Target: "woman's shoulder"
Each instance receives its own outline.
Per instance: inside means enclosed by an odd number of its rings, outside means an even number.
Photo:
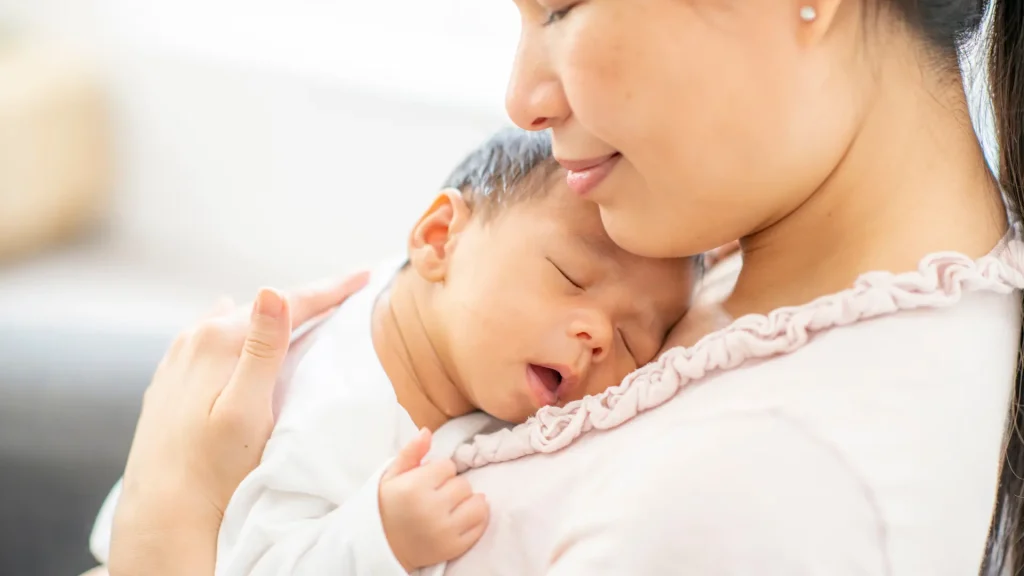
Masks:
[[[524,563],[520,572],[611,574],[729,573],[786,574],[885,574],[887,558],[883,518],[863,477],[835,448],[795,417],[768,410],[741,410],[678,422],[666,418],[678,405],[674,402],[611,433],[588,434],[571,448],[543,458],[529,458],[472,471],[468,476],[475,489],[484,491],[492,505],[491,535],[450,570],[451,574],[475,573],[487,557]],[[522,526],[532,527],[524,537]]]
[[[641,573],[669,573],[671,565],[695,573],[727,572],[773,574],[891,574],[886,512],[877,501],[872,485],[839,448],[800,419],[780,410],[738,410],[664,429],[642,446],[620,453],[605,482],[586,485],[576,496],[576,502],[605,502],[601,507],[575,505],[564,519],[558,539],[588,545],[586,533],[622,543],[613,547],[615,558]],[[636,546],[638,541],[649,541],[648,546]]]
[[[564,535],[603,526],[614,532],[622,525],[647,538],[656,537],[644,528],[681,533],[722,530],[724,534],[694,540],[715,545],[690,550],[686,563],[746,557],[785,563],[785,552],[812,546],[823,551],[811,573],[845,573],[833,561],[862,568],[861,573],[884,573],[892,566],[914,573],[936,573],[952,566],[977,569],[995,496],[1006,411],[1009,405],[1020,330],[1020,288],[1024,283],[1024,251],[1017,241],[977,261],[955,254],[931,255],[912,274],[866,274],[851,291],[767,316],[744,318],[689,348],[673,350],[613,390],[562,409],[546,410],[524,426],[480,438],[460,448],[457,459],[462,467],[474,467],[536,453],[564,453],[581,467],[601,475],[601,482],[587,482],[578,493],[582,503],[567,512]],[[943,550],[928,553],[923,543]]]

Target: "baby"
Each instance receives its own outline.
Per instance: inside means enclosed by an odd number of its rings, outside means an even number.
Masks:
[[[378,574],[403,569],[408,573],[456,558],[476,542],[487,526],[488,508],[448,459],[455,446],[431,445],[430,432],[454,418],[479,411],[506,422],[523,422],[544,405],[563,404],[618,384],[627,374],[654,359],[668,331],[686,312],[696,273],[694,260],[657,260],[634,256],[617,247],[604,233],[597,207],[569,191],[564,172],[552,158],[548,134],[503,130],[464,160],[408,236],[408,256],[374,270],[368,286],[293,345],[278,391],[278,419],[259,466],[242,482],[227,508],[218,541],[217,575]],[[92,540],[93,553],[104,562],[116,488],[97,521]],[[494,419],[472,416],[459,422],[482,429]]]

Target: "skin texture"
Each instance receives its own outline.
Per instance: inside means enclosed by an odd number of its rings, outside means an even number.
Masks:
[[[598,205],[609,236],[622,247],[638,254],[665,256],[696,254],[740,237],[745,261],[736,289],[723,306],[733,317],[798,304],[848,286],[861,273],[874,269],[908,270],[927,252],[952,249],[980,257],[996,243],[1007,226],[1000,198],[971,126],[963,86],[892,13],[865,14],[865,2],[833,0],[812,1],[818,16],[811,24],[799,19],[800,2],[764,0],[517,0],[523,28],[506,102],[511,118],[525,129],[551,129],[555,155],[559,160],[580,160],[617,152],[622,156],[606,180],[586,196]]]

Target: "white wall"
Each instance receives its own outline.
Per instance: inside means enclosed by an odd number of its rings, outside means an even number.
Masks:
[[[120,165],[115,230],[158,250],[200,255],[214,254],[239,258],[248,267],[273,273],[273,281],[290,281],[345,269],[401,250],[407,230],[459,158],[506,120],[496,111],[468,111],[458,107],[403,99],[401,94],[368,92],[363,89],[281,71],[270,71],[174,57],[130,55],[120,60],[114,91]]]
[[[109,81],[118,165],[111,231],[116,242],[129,247],[134,259],[155,262],[173,282],[242,294],[263,283],[283,284],[347,270],[401,250],[409,226],[458,159],[506,120],[501,101],[518,31],[518,20],[511,2],[484,0],[391,0],[387,2],[333,0],[0,0],[0,21],[92,52],[103,62]]]

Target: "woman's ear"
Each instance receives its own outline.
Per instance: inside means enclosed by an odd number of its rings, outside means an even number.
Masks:
[[[452,253],[456,243],[458,234],[464,230],[470,218],[471,210],[459,190],[452,188],[448,188],[441,191],[430,207],[419,220],[409,236],[408,249],[410,263],[420,276],[430,282],[444,282]]]

